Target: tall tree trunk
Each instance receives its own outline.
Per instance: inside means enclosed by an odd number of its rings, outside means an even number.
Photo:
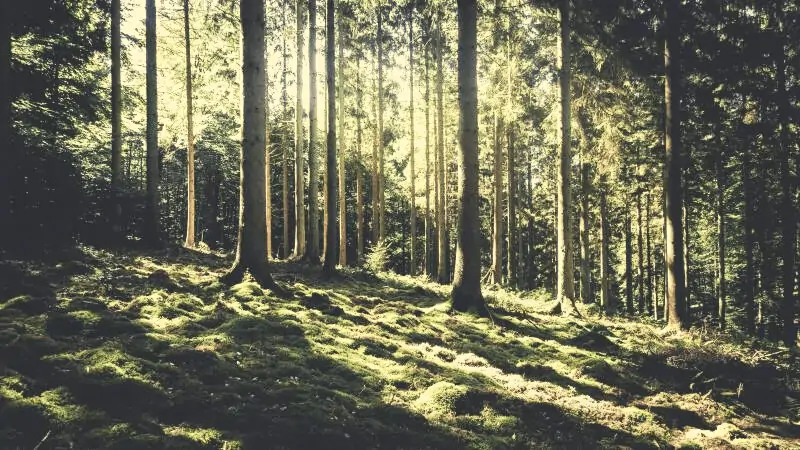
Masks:
[[[243,85],[244,96],[243,103],[243,134],[240,163],[240,197],[239,220],[236,258],[231,270],[220,279],[227,284],[233,284],[241,280],[245,271],[249,271],[255,280],[263,287],[280,291],[271,276],[267,257],[264,212],[266,207],[265,188],[265,139],[266,123],[265,106],[266,98],[265,53],[265,13],[264,0],[240,0],[240,17],[242,25]]]
[[[12,207],[10,195],[11,185],[10,179],[16,160],[16,155],[12,144],[11,127],[12,116],[11,71],[11,27],[13,6],[12,2],[0,1],[0,141],[3,145],[0,156],[4,163],[0,165],[0,229],[11,230],[11,219]],[[11,238],[10,233],[0,233],[0,247]]]
[[[334,17],[335,13],[334,0],[327,0],[326,27],[327,31],[326,52],[327,98],[328,105],[327,148],[326,168],[327,176],[327,190],[329,197],[326,203],[326,208],[328,219],[326,231],[327,241],[326,253],[324,260],[323,271],[327,276],[335,273],[339,249],[337,215],[337,205],[334,194],[337,190],[338,179],[337,174],[337,153],[336,104],[335,39]]]
[[[383,141],[384,131],[383,115],[384,109],[383,62],[383,8],[379,5],[377,11],[377,36],[378,58],[378,136],[379,170],[378,185],[379,207],[379,241],[384,241],[386,234],[385,211],[385,168],[384,145]]]
[[[186,57],[186,78],[187,116],[187,216],[185,246],[191,248],[195,247],[195,165],[193,123],[192,90],[191,51],[191,47],[189,21],[189,0],[183,0],[184,16],[185,49]],[[269,182],[267,182],[267,188],[269,189]],[[268,233],[270,228],[268,224]]]
[[[630,216],[630,210],[626,201],[624,222],[625,230],[625,283],[626,305],[628,314],[634,314],[633,287],[633,273],[632,238],[632,220]]]
[[[316,36],[317,32],[316,21],[316,0],[308,0],[309,24],[309,139],[308,157],[309,161],[309,180],[308,219],[309,233],[306,250],[306,258],[313,264],[319,263],[320,255],[319,213],[318,198],[319,175],[317,149],[318,139],[317,135],[318,127],[317,99]],[[332,40],[332,36],[327,37]]]
[[[726,216],[724,200],[725,185],[726,183],[725,176],[724,157],[722,153],[721,139],[718,139],[719,148],[720,150],[717,156],[716,167],[716,174],[717,190],[716,194],[718,243],[717,241],[718,253],[718,287],[717,292],[719,325],[721,329],[725,329],[726,325],[726,220]]]
[[[295,224],[296,228],[295,235],[294,257],[299,259],[306,255],[306,234],[305,197],[305,178],[303,120],[303,106],[302,102],[303,82],[302,72],[303,64],[303,30],[304,26],[303,7],[303,0],[296,0],[296,96],[295,119],[295,207],[296,213]]]
[[[338,189],[338,212],[339,216],[338,221],[338,262],[342,267],[347,265],[346,209],[345,188],[346,179],[345,166],[345,146],[341,145],[340,157],[338,159],[338,179],[336,184]],[[338,91],[337,96],[339,104],[338,110],[339,114],[338,135],[340,140],[344,143],[345,129],[345,117],[344,60],[344,46],[345,30],[342,25],[342,17],[341,11],[337,17],[337,28],[339,29],[338,60],[338,71],[339,83],[337,87]],[[329,115],[334,113],[329,111]]]
[[[643,235],[642,198],[642,192],[640,188],[636,193],[637,223],[637,263],[638,310],[639,314],[644,314],[645,310],[645,296],[644,273]]]
[[[647,263],[647,300],[650,310],[653,314],[655,320],[658,320],[658,313],[657,302],[654,296],[653,263],[652,249],[651,242],[651,213],[652,209],[651,200],[651,193],[648,191],[645,196],[646,200],[645,215],[646,249]]]
[[[781,313],[783,325],[783,339],[785,346],[794,347],[797,338],[796,334],[794,306],[796,235],[796,218],[794,200],[794,184],[791,163],[792,158],[788,132],[790,111],[789,95],[786,86],[786,44],[784,34],[784,1],[777,2],[778,27],[780,31],[779,43],[775,56],[778,110],[780,127],[780,161],[782,208],[781,220],[783,227],[783,266],[782,275],[783,299]]]
[[[747,148],[742,153],[742,169],[743,211],[744,228],[743,239],[743,247],[745,258],[744,278],[742,282],[743,298],[743,307],[745,311],[745,329],[749,335],[754,336],[756,332],[755,287],[755,270],[754,253],[753,218],[754,190],[752,184],[750,162],[750,155]],[[747,110],[743,108],[746,117]]]
[[[362,146],[362,125],[361,118],[363,111],[363,102],[360,71],[360,64],[361,58],[356,57],[356,93],[357,97],[356,116],[356,168],[357,172],[356,179],[357,213],[357,224],[356,263],[360,264],[364,256],[364,240],[365,236],[364,229],[364,218],[365,214],[364,207],[364,182]]]
[[[373,141],[372,156],[371,160],[372,164],[371,190],[372,212],[371,216],[372,246],[377,245],[380,240],[380,227],[379,223],[380,209],[380,195],[378,194],[380,186],[379,180],[380,176],[379,168],[378,153],[379,130],[378,127],[378,99],[379,93],[377,85],[377,78],[373,78],[373,87],[372,91],[374,95],[372,103],[373,123]],[[377,66],[377,58],[374,52],[375,62],[374,66]],[[376,71],[378,67],[373,67]]]
[[[680,137],[680,74],[678,60],[678,53],[680,34],[679,24],[680,0],[666,0],[665,28],[666,36],[664,57],[665,57],[666,147],[666,159],[664,180],[666,229],[665,238],[666,294],[669,326],[682,329],[687,326],[685,315],[684,257],[683,251],[682,204],[681,164],[682,156]]]
[[[557,56],[557,64],[559,72],[558,80],[560,91],[560,122],[558,130],[560,146],[559,151],[558,189],[557,236],[557,297],[563,313],[570,313],[575,310],[571,216],[571,110],[570,87],[571,80],[570,59],[570,21],[569,0],[561,0],[559,4],[560,20],[560,32]]]
[[[609,272],[610,268],[609,261],[609,231],[608,220],[607,197],[607,190],[605,184],[601,182],[601,188],[599,193],[600,199],[600,213],[599,217],[600,221],[600,303],[606,315],[613,315],[615,307],[610,290]]]
[[[684,258],[684,291],[685,297],[684,304],[685,314],[684,318],[688,324],[691,320],[691,314],[690,316],[691,306],[690,304],[691,296],[689,285],[689,266],[690,262],[689,257],[689,237],[690,199],[688,186],[688,182],[683,191],[684,197],[682,208],[683,243],[682,241]],[[688,152],[687,151],[686,160],[688,165],[689,157]]]
[[[427,44],[424,48],[425,78],[425,93],[424,97],[425,103],[425,259],[425,274],[431,279],[434,273],[433,262],[433,248],[432,241],[433,225],[431,215],[431,204],[430,200],[431,186],[430,179],[431,175],[430,158],[430,94],[429,71],[429,47]]]
[[[289,160],[288,137],[289,132],[288,128],[283,128],[282,137],[282,192],[283,232],[282,249],[281,258],[288,258],[290,246],[289,223],[290,218],[289,203]],[[283,112],[282,116],[283,120],[288,119],[288,97],[287,86],[288,58],[286,40],[286,33],[282,33],[282,59],[283,63],[282,72],[282,100]],[[286,7],[281,7],[282,15],[282,26],[285,31],[286,27]]]
[[[590,182],[590,173],[591,167],[586,160],[587,158],[585,151],[581,151],[581,202],[580,229],[579,233],[580,241],[580,253],[581,257],[580,266],[580,287],[581,303],[588,304],[593,302],[591,283],[591,263],[589,226],[589,196],[591,187]]]
[[[115,234],[122,225],[121,218],[122,161],[121,93],[121,0],[112,0],[111,31],[111,115],[112,137],[111,174],[111,184],[113,199],[113,211],[111,211]],[[0,90],[6,90],[10,82],[6,76],[0,75]],[[7,112],[5,106],[0,106],[0,120],[7,124],[7,118],[3,115]],[[7,132],[0,132],[0,142],[8,143]],[[6,21],[7,13],[0,8],[0,15],[4,17],[1,21]],[[0,53],[5,52],[4,43],[0,42]],[[5,94],[0,94],[0,97],[5,97]],[[187,39],[187,52],[189,47]],[[5,196],[0,198],[5,201]],[[5,39],[1,36],[0,41]],[[4,59],[0,55],[0,60]]]
[[[481,314],[488,313],[481,293],[480,280],[480,227],[478,187],[478,106],[477,83],[477,0],[458,0],[458,28],[459,32],[458,73],[460,124],[459,141],[460,150],[459,169],[459,191],[456,258],[454,277],[451,297],[453,309],[457,311],[474,310]]]
[[[417,272],[417,260],[416,256],[417,242],[416,224],[417,220],[416,201],[416,178],[415,155],[414,103],[414,74],[413,41],[414,37],[413,30],[413,3],[410,3],[408,20],[409,34],[409,77],[410,103],[409,107],[410,139],[410,144],[409,148],[410,156],[410,189],[411,200],[410,213],[410,275],[414,276]]]
[[[441,16],[437,14],[437,28],[436,32],[437,48],[437,72],[436,76],[437,104],[437,152],[438,160],[437,179],[439,184],[436,215],[438,257],[437,270],[437,281],[443,285],[449,282],[448,253],[448,240],[445,220],[446,222],[446,194],[444,148],[443,125],[443,73],[442,50]]]
[[[508,158],[507,162],[508,180],[508,257],[507,267],[508,285],[512,288],[518,288],[517,264],[518,252],[516,246],[518,239],[518,233],[516,219],[516,206],[517,188],[516,184],[515,169],[516,165],[514,143],[514,132],[513,127],[510,123],[507,128],[507,138]]]
[[[493,211],[492,257],[492,279],[494,284],[502,284],[502,262],[503,258],[502,251],[504,238],[503,237],[503,182],[501,137],[503,133],[503,120],[495,111],[494,120],[493,169],[494,188]]]
[[[157,60],[156,11],[155,0],[147,0],[146,5],[146,102],[147,106],[146,135],[147,161],[147,194],[145,228],[145,240],[152,246],[158,246],[160,241],[159,186],[159,169],[158,126],[157,79]]]

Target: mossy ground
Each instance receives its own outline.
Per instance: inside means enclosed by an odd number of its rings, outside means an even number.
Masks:
[[[312,268],[275,262],[275,279],[295,294],[295,298],[277,298],[248,281],[229,288],[216,281],[231,261],[218,256],[181,250],[162,253],[112,253],[85,248],[71,258],[51,263],[0,263],[0,449],[38,449],[351,448],[668,448],[800,448],[800,429],[792,422],[800,404],[793,356],[764,344],[699,333],[665,334],[653,325],[620,319],[550,317],[536,312],[548,309],[547,299],[496,291],[486,293],[496,318],[487,319],[449,313],[445,288],[413,278],[348,270],[334,280],[325,280]]]

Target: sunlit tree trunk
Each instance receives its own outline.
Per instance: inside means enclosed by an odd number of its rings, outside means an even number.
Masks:
[[[187,109],[187,212],[185,246],[191,248],[195,247],[195,167],[193,121],[192,92],[191,47],[189,20],[189,0],[183,0],[184,16],[185,51],[186,63],[186,78],[185,83],[186,87]]]
[[[338,182],[337,171],[336,87],[335,54],[335,31],[334,24],[335,8],[334,0],[327,0],[326,27],[327,31],[326,50],[327,98],[328,105],[327,125],[327,150],[326,154],[327,190],[329,197],[326,203],[326,208],[328,219],[326,231],[327,245],[323,268],[325,274],[330,275],[335,272],[339,249],[338,234],[337,204],[335,197]]]
[[[581,175],[581,196],[580,229],[579,233],[580,241],[580,253],[581,257],[580,266],[580,289],[581,301],[586,304],[593,302],[591,284],[590,248],[589,223],[589,196],[591,187],[590,182],[590,173],[591,167],[586,160],[587,158],[584,150],[581,154],[581,163],[580,167]]]
[[[636,194],[637,224],[637,266],[638,306],[638,312],[643,315],[645,311],[645,290],[644,279],[643,228],[642,193],[639,189]]]
[[[227,284],[233,284],[241,280],[245,271],[249,271],[255,280],[264,287],[279,290],[271,276],[267,257],[264,212],[266,207],[265,188],[265,156],[266,106],[265,45],[265,13],[263,0],[240,0],[240,17],[242,25],[243,85],[243,131],[240,164],[240,200],[238,233],[236,258],[231,270],[220,279]]]
[[[647,259],[646,263],[647,267],[647,298],[648,306],[652,312],[656,321],[658,318],[658,314],[657,303],[654,296],[653,283],[653,263],[652,256],[651,233],[651,212],[652,208],[651,201],[651,193],[648,191],[645,196],[646,200],[645,214],[646,250],[646,255]]]
[[[630,315],[634,313],[633,290],[632,237],[632,220],[630,216],[630,209],[626,204],[624,213],[625,215],[624,221],[625,233],[625,285],[626,305],[627,311]]]
[[[460,157],[459,162],[459,191],[456,258],[452,292],[452,306],[454,310],[461,311],[473,310],[483,314],[487,313],[480,287],[480,228],[478,186],[478,112],[477,67],[477,0],[458,0],[458,28],[459,32],[458,73],[460,125],[459,134]]]
[[[726,183],[725,176],[724,157],[721,151],[722,147],[720,146],[720,151],[717,156],[716,166],[716,180],[717,184],[716,189],[717,222],[718,240],[717,244],[718,256],[718,281],[717,285],[718,315],[720,328],[724,329],[726,326],[726,239],[726,214],[724,200],[725,185]],[[721,144],[719,138],[717,143]]]
[[[516,246],[518,239],[518,234],[516,218],[516,205],[517,189],[515,173],[516,162],[515,158],[514,137],[514,132],[513,127],[510,123],[507,130],[507,150],[508,155],[507,165],[508,187],[508,256],[507,267],[508,285],[512,288],[518,288],[517,264],[518,252]]]
[[[122,135],[121,110],[121,0],[112,0],[111,31],[111,115],[112,137],[111,174],[111,184],[113,200],[112,220],[116,231],[121,225],[121,201],[120,197],[122,188]],[[10,82],[6,76],[0,75],[0,90],[7,90]],[[2,10],[5,6],[0,6],[0,21],[8,21],[6,17],[8,13]],[[0,133],[0,142],[8,143],[7,131]],[[5,123],[9,122],[4,115],[8,111],[0,111],[0,119]],[[4,43],[0,42],[0,53],[5,52]],[[6,110],[6,106],[0,106],[1,110]],[[187,39],[187,52],[189,47]],[[0,41],[5,40],[0,36]],[[8,2],[1,2],[5,5]],[[0,55],[0,60],[4,59]],[[0,124],[0,128],[5,125]]]
[[[289,132],[288,127],[283,129],[282,136],[282,203],[283,223],[282,258],[288,258],[291,246],[290,242],[289,225],[290,221],[289,200],[289,160],[288,137]],[[282,98],[283,112],[282,117],[285,121],[288,117],[288,97],[287,86],[288,58],[286,40],[286,33],[282,33],[282,59],[283,63],[282,74]],[[282,24],[284,31],[286,28],[286,7],[281,8],[282,14]]]
[[[383,45],[383,10],[382,6],[378,6],[377,11],[377,36],[378,58],[378,138],[379,169],[378,184],[379,210],[379,241],[383,241],[386,236],[385,209],[385,168],[384,145],[383,139],[384,133],[384,125],[383,121],[384,105]]]
[[[371,189],[372,211],[371,223],[372,233],[372,245],[377,245],[380,239],[379,213],[380,209],[380,197],[378,193],[380,185],[379,180],[380,175],[379,171],[378,150],[378,143],[379,139],[378,120],[378,100],[379,92],[377,86],[377,78],[373,78],[373,87],[372,91],[374,96],[372,103],[373,131],[373,143],[371,163],[372,163]],[[377,70],[377,60],[376,53],[372,52],[375,59],[374,69]]]
[[[410,137],[410,144],[409,148],[410,156],[410,183],[411,187],[410,228],[411,237],[410,242],[410,275],[416,275],[417,269],[416,249],[417,247],[416,224],[417,220],[416,203],[415,140],[414,117],[414,74],[413,41],[414,37],[413,30],[413,3],[411,3],[409,9],[408,23],[409,31],[409,79],[410,101],[409,109]]]
[[[309,135],[308,145],[309,173],[308,220],[309,233],[306,250],[306,258],[313,264],[319,263],[320,255],[319,213],[318,198],[319,177],[317,148],[318,140],[317,96],[316,39],[317,32],[316,19],[316,0],[308,0],[309,24]],[[333,39],[330,35],[327,39]]]
[[[680,35],[679,24],[680,0],[666,0],[665,28],[666,36],[664,57],[665,56],[666,156],[664,183],[665,189],[665,215],[666,221],[665,244],[666,295],[668,315],[667,320],[669,326],[682,329],[687,326],[685,314],[684,254],[683,249],[682,210],[681,160],[682,156],[680,137],[680,73],[678,65],[678,51]]]
[[[347,265],[346,209],[345,188],[346,179],[345,168],[345,146],[341,144],[338,161],[338,179],[336,185],[338,189],[338,212],[339,216],[338,221],[338,262],[342,267]],[[340,11],[337,17],[337,27],[339,31],[338,55],[338,72],[339,82],[337,86],[338,91],[337,96],[339,104],[338,111],[339,113],[338,134],[334,134],[334,138],[338,135],[340,141],[344,142],[345,130],[345,114],[344,63],[344,46],[345,30],[342,25],[342,16]],[[328,31],[332,34],[332,29]],[[330,110],[328,114],[333,114]]]
[[[147,183],[145,231],[145,240],[152,246],[158,245],[160,240],[159,205],[160,200],[159,191],[159,179],[158,116],[157,87],[157,50],[156,27],[156,11],[155,0],[147,0],[146,5],[146,103],[147,107],[146,124],[147,172]]]
[[[561,0],[559,4],[560,20],[560,32],[557,56],[557,64],[559,73],[558,82],[560,90],[560,123],[558,129],[560,146],[559,151],[559,165],[557,187],[558,191],[557,234],[557,297],[563,313],[568,313],[575,310],[572,244],[571,211],[571,110],[570,87],[571,80],[570,59],[570,37],[569,0]]]
[[[600,205],[600,213],[599,217],[600,223],[600,303],[606,315],[613,315],[615,307],[613,297],[611,296],[609,274],[609,233],[607,200],[607,188],[602,181],[599,191]]]
[[[361,118],[363,111],[363,102],[360,70],[361,66],[360,64],[361,58],[356,57],[356,92],[357,96],[356,119],[356,168],[357,172],[356,179],[357,213],[357,227],[356,260],[358,265],[363,260],[364,254],[364,241],[365,237],[364,228],[365,213],[364,208],[364,182],[362,146],[362,125]]]
[[[433,244],[432,239],[433,227],[433,223],[431,215],[431,204],[430,200],[431,188],[430,145],[430,94],[429,71],[429,48],[427,44],[424,48],[425,78],[425,93],[424,97],[425,101],[425,259],[425,273],[428,277],[432,277],[434,271],[433,266]]]
[[[305,192],[305,168],[304,159],[303,106],[302,102],[303,82],[302,72],[303,62],[303,30],[304,26],[303,7],[303,0],[296,0],[296,96],[295,119],[295,209],[296,213],[295,222],[296,229],[295,234],[294,257],[300,260],[306,253],[306,229],[305,202],[304,198]]]
[[[446,218],[445,211],[446,206],[445,195],[446,190],[445,175],[443,124],[443,74],[442,51],[443,46],[441,28],[441,17],[437,15],[437,29],[436,33],[437,53],[437,70],[436,79],[437,101],[437,151],[438,161],[437,178],[439,185],[436,213],[437,217],[437,244],[438,250],[437,279],[439,283],[445,284],[449,281],[447,232],[445,222]]]
[[[501,138],[503,131],[503,120],[495,111],[494,119],[493,168],[494,189],[493,208],[493,223],[492,246],[492,280],[494,284],[502,284],[502,263],[503,257],[502,253],[503,243],[503,183]]]

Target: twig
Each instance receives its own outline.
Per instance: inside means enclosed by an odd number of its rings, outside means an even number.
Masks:
[[[37,445],[32,449],[34,450],[38,450],[41,446],[48,438],[50,435],[52,430],[48,430],[47,432]]]

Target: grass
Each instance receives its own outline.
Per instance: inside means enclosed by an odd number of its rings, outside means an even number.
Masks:
[[[795,357],[768,344],[706,333],[667,334],[653,324],[622,319],[552,317],[541,313],[551,307],[551,299],[541,293],[521,296],[497,289],[487,292],[494,320],[449,313],[446,288],[415,278],[345,269],[338,279],[326,281],[316,269],[275,262],[275,278],[296,295],[291,300],[274,297],[249,280],[229,288],[216,281],[231,261],[215,255],[182,251],[160,253],[110,253],[86,247],[72,257],[46,263],[5,262],[0,269],[0,449],[79,449],[445,448],[800,448],[800,429],[794,423],[800,405]]]

